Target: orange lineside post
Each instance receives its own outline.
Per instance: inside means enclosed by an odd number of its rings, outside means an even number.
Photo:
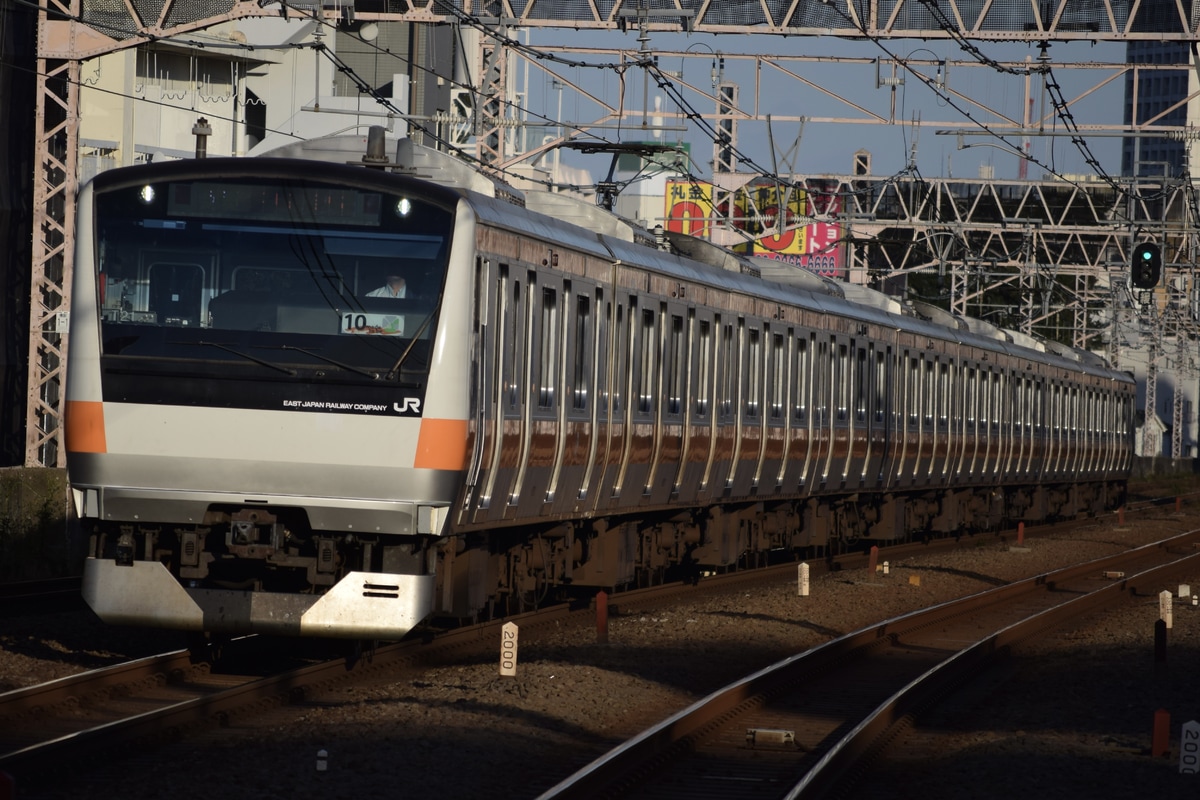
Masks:
[[[1151,757],[1170,757],[1170,713],[1164,709],[1160,709],[1155,712],[1154,719],[1151,753]]]
[[[1022,547],[1024,539],[1025,524],[1022,520],[1018,523],[1017,534],[1017,545]]]

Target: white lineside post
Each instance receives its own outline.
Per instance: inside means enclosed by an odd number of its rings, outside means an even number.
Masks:
[[[810,590],[810,567],[806,562],[802,562],[798,567],[798,596],[809,596]]]
[[[1160,619],[1163,620],[1167,629],[1173,628],[1172,621],[1172,595],[1170,591],[1164,589],[1159,596],[1159,601]]]
[[[1181,726],[1179,773],[1184,774],[1200,774],[1200,722],[1192,720]]]
[[[1180,584],[1178,588],[1178,597],[1181,599],[1185,599],[1191,597],[1191,589],[1190,584]]]
[[[515,677],[517,672],[518,640],[519,627],[514,623],[509,621],[501,628],[501,649],[499,675],[504,676]]]

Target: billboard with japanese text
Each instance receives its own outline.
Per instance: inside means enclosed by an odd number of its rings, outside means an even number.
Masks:
[[[824,275],[840,275],[843,269],[843,250],[840,223],[812,221],[803,226],[803,219],[839,213],[841,200],[834,194],[827,195],[765,181],[751,183],[732,194],[732,213],[724,202],[715,205],[713,185],[705,182],[667,181],[665,203],[666,229],[711,240],[714,226],[726,223],[746,234],[746,244],[735,246],[738,251],[757,256],[779,259]],[[778,228],[776,220],[782,208],[788,224],[781,232]]]

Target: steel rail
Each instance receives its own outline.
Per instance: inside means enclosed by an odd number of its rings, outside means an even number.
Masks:
[[[1039,591],[1054,592],[1065,583],[1102,574],[1157,554],[1173,555],[1172,550],[1200,543],[1200,529],[1116,554],[1047,573],[873,624],[757,671],[713,693],[613,749],[540,795],[538,800],[624,797],[648,774],[655,772],[701,736],[741,713],[765,703],[768,698],[804,683],[806,676],[843,668],[844,664],[878,648],[900,642],[903,637],[928,626],[990,606],[999,607]],[[1001,655],[1018,642],[1060,622],[1114,601],[1137,584],[1200,565],[1200,551],[1112,582],[981,637],[916,676],[852,725],[793,783],[774,794],[759,785],[757,797],[815,798],[849,774],[898,724],[962,682],[982,664]]]

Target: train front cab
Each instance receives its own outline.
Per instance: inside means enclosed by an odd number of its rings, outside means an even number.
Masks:
[[[272,159],[216,159],[107,172],[81,192],[66,412],[68,471],[81,520],[93,533],[93,551],[85,566],[84,599],[107,622],[229,634],[254,632],[364,639],[400,637],[431,612],[434,602],[432,543],[441,535],[463,475],[469,396],[469,347],[474,229],[471,215],[453,192],[352,168]],[[413,265],[404,299],[372,297],[401,259]]]

